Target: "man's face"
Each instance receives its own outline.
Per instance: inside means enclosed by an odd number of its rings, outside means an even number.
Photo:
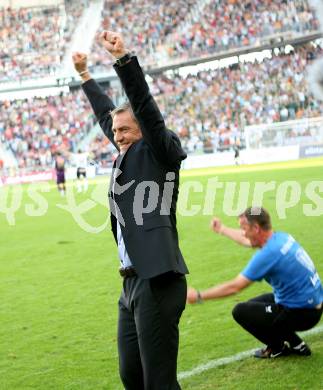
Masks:
[[[239,220],[240,228],[243,230],[245,237],[249,239],[250,242],[252,247],[260,247],[260,240],[259,242],[260,236],[260,228],[258,224],[257,223],[251,224],[250,224],[245,216],[243,216],[239,218]]]
[[[114,134],[114,140],[120,149],[120,153],[125,153],[130,146],[142,138],[142,134],[140,129],[137,123],[129,111],[126,111],[115,114],[113,121],[112,130]]]

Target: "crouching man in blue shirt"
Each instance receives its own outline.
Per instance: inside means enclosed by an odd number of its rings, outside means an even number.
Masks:
[[[218,218],[214,218],[211,223],[211,228],[217,233],[224,235],[242,245],[255,248],[261,248],[251,259],[243,271],[234,279],[214,287],[201,291],[191,288],[188,291],[187,302],[192,303],[228,296],[236,293],[245,288],[255,281],[265,280],[273,287],[273,293],[264,294],[248,301],[237,304],[233,310],[233,317],[241,326],[268,347],[256,351],[254,356],[260,358],[272,358],[292,353],[304,356],[311,356],[311,351],[307,344],[297,335],[295,331],[303,331],[314,327],[319,321],[322,315],[323,290],[320,278],[310,257],[291,235],[281,232],[274,232],[272,229],[270,216],[264,208],[254,207],[245,210],[239,217],[239,222],[241,229],[233,229],[223,225]]]

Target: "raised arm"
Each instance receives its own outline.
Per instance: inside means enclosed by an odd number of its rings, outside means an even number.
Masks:
[[[245,237],[243,230],[239,229],[231,228],[224,225],[219,218],[215,217],[211,220],[211,221],[210,227],[215,233],[223,235],[227,237],[241,245],[248,247],[252,247],[249,239]]]
[[[87,56],[85,53],[75,52],[72,57],[75,69],[79,74],[82,79],[82,88],[88,99],[96,116],[101,127],[104,133],[118,150],[118,147],[114,140],[112,129],[112,119],[110,113],[115,107],[113,103],[109,97],[105,94],[101,88],[92,77],[88,69],[87,64]]]
[[[120,34],[108,31],[103,31],[100,36],[100,40],[105,49],[117,60],[114,66],[115,70],[118,75],[127,96],[140,126],[144,140],[150,145],[157,159],[164,163],[171,165],[175,164],[187,157],[181,146],[179,139],[176,134],[166,128],[164,120],[158,107],[150,92],[143,72],[135,56],[130,56],[128,51]]]

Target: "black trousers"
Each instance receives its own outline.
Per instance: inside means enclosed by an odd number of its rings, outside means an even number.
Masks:
[[[120,376],[126,390],[176,390],[180,389],[177,379],[177,360],[179,340],[178,324],[186,303],[186,296],[187,288],[185,276],[171,272],[150,279],[141,279],[137,276],[125,278],[123,282],[123,288],[119,302],[118,341]]]
[[[235,320],[246,330],[263,343],[276,350],[281,349],[285,340],[293,347],[299,344],[302,340],[295,332],[307,330],[315,326],[320,320],[322,313],[322,309],[291,309],[275,303],[274,299],[274,295],[271,293],[262,295],[245,302],[237,304],[234,308],[232,313]]]

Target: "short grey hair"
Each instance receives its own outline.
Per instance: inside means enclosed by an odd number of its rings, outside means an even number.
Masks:
[[[113,109],[110,113],[110,114],[112,118],[113,119],[115,115],[116,115],[123,112],[129,112],[133,118],[135,122],[139,125],[137,118],[136,118],[132,108],[130,102],[126,101],[117,107]]]

